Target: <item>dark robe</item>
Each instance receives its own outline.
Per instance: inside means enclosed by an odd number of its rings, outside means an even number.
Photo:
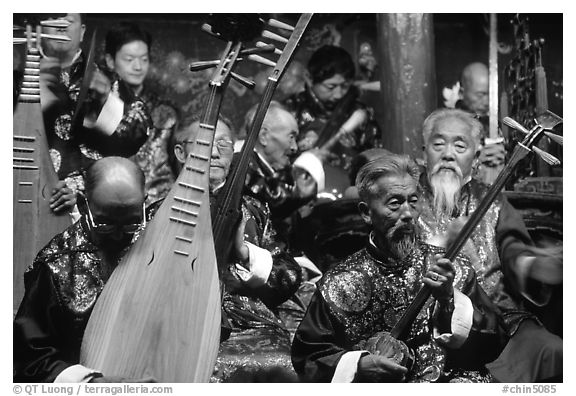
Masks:
[[[442,253],[442,249],[421,243],[407,259],[398,261],[387,258],[371,242],[367,247],[354,254],[327,272],[321,280],[304,319],[297,330],[292,348],[292,358],[295,369],[304,380],[318,382],[338,381],[343,379],[335,377],[342,359],[352,351],[362,351],[367,340],[378,332],[391,330],[421,287],[423,278],[435,254]],[[452,315],[452,334],[435,335],[433,328],[436,322],[434,299],[429,299],[410,328],[405,344],[414,351],[415,362],[407,377],[408,382],[483,381],[490,379],[482,365],[495,357],[501,350],[502,330],[498,310],[476,283],[476,274],[465,257],[461,256],[454,262],[455,309]],[[352,368],[341,372],[353,381],[357,366],[355,362]],[[462,328],[456,323],[467,323]]]

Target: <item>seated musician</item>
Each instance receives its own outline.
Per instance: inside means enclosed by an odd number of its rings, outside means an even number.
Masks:
[[[483,146],[480,152],[479,162],[485,167],[498,168],[504,164],[506,155],[506,149],[504,143],[493,139],[488,139],[489,135],[489,72],[488,68],[485,64],[478,62],[474,62],[465,66],[461,73],[460,82],[459,99],[455,105],[456,108],[471,112],[476,115],[482,124],[483,128],[483,133],[482,140]],[[474,176],[481,177],[481,173]]]
[[[25,275],[25,294],[13,323],[14,382],[134,382],[140,380],[119,378],[112,373],[100,373],[79,364],[81,342],[91,312],[110,275],[127,249],[131,245],[146,222],[144,218],[144,177],[140,169],[130,160],[119,157],[109,157],[96,161],[88,170],[86,176],[86,199],[87,212],[74,224],[51,240],[38,254]]]
[[[46,33],[70,36],[71,41],[44,40],[44,50],[47,56],[42,58],[40,67],[41,101],[46,134],[54,167],[60,181],[54,193],[53,206],[54,211],[67,210],[75,205],[75,192],[84,190],[83,171],[96,160],[105,156],[120,156],[127,157],[136,153],[148,137],[148,130],[151,125],[149,112],[142,100],[130,91],[129,82],[120,79],[116,76],[107,76],[97,67],[88,83],[84,81],[87,58],[87,54],[80,49],[86,28],[83,14],[54,14],[71,23],[67,28],[45,28]],[[71,124],[83,86],[89,91],[82,106],[82,119],[74,131]],[[148,51],[149,41],[141,37],[142,44]],[[121,40],[117,36],[106,40]],[[114,53],[110,56],[115,57],[118,53]],[[120,52],[121,47],[115,49]]]
[[[298,288],[302,280],[301,270],[297,262],[274,241],[275,234],[270,221],[270,213],[267,203],[245,194],[242,203],[242,217],[234,241],[230,261],[222,276],[224,292],[223,301],[223,313],[228,319],[231,329],[230,337],[221,343],[211,382],[223,382],[235,380],[235,372],[242,368],[244,374],[267,367],[274,367],[285,370],[295,377],[291,367],[289,332],[274,312],[276,307],[290,297]],[[212,206],[216,204],[216,198],[228,175],[233,157],[233,136],[229,122],[220,117],[216,129],[210,163],[210,172],[209,176]],[[199,129],[199,121],[195,121],[190,126],[176,132],[177,141],[174,147],[174,154],[180,164],[184,164]]]
[[[373,110],[357,100],[358,91],[354,85],[355,65],[349,53],[341,47],[325,45],[314,52],[309,60],[305,77],[305,90],[286,99],[284,103],[297,120],[300,132],[298,136],[298,147],[300,152],[312,149],[334,172],[327,174],[326,185],[329,193],[335,188],[338,194],[343,194],[345,188],[350,184],[347,175],[349,171],[352,159],[357,153],[370,148],[381,146],[381,132],[375,120]],[[339,133],[339,137],[334,137]]]
[[[550,299],[553,285],[562,284],[562,258],[561,251],[554,254],[549,250],[543,250],[534,246],[520,213],[515,210],[503,195],[498,195],[465,246],[465,252],[470,258],[481,285],[502,311],[510,339],[502,355],[488,366],[496,379],[502,382],[529,382],[558,380],[562,377],[563,357],[562,339],[546,330],[536,317],[525,309],[526,300],[538,306],[545,306]],[[428,116],[422,125],[426,170],[421,176],[420,183],[422,212],[418,222],[426,239],[430,241],[446,231],[450,222],[462,216],[469,216],[474,212],[488,191],[488,186],[472,177],[474,165],[478,160],[482,129],[481,123],[467,112],[457,109],[439,109]]]
[[[453,262],[442,257],[443,249],[426,244],[420,238],[417,223],[419,213],[418,180],[419,171],[416,164],[406,156],[388,154],[368,163],[360,169],[356,182],[360,197],[359,209],[363,218],[372,228],[368,245],[329,270],[318,283],[318,290],[312,299],[307,312],[296,333],[292,348],[293,367],[304,380],[319,382],[466,382],[487,381],[489,376],[482,366],[500,353],[502,332],[497,308],[477,284],[476,275],[467,258],[460,255]],[[424,307],[409,327],[405,342],[391,338],[389,333],[424,282],[430,288],[433,298]]]

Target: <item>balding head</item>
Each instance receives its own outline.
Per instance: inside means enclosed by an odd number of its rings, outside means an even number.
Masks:
[[[297,147],[295,139],[298,134],[298,124],[294,117],[283,105],[276,101],[272,101],[265,115],[255,146],[256,151],[265,158],[268,163],[275,169],[280,169],[290,164],[290,156],[297,152]],[[249,131],[258,106],[254,105],[246,114],[244,128]]]
[[[125,228],[135,224],[140,224],[143,220],[143,210],[145,198],[144,185],[144,175],[137,165],[128,159],[120,157],[106,157],[95,162],[88,170],[86,176],[86,194],[88,201],[89,216],[88,223],[92,242],[104,251],[111,253],[117,253],[129,245],[133,238],[133,231],[127,231]]]
[[[476,62],[468,65],[463,69],[461,77],[461,85],[460,96],[468,110],[475,112],[477,114],[482,116],[487,114],[489,109],[489,101],[488,97],[489,87],[489,74],[487,66],[482,63]]]
[[[105,157],[95,162],[88,170],[86,174],[85,183],[86,195],[90,201],[96,195],[101,195],[101,191],[108,191],[117,196],[123,195],[127,195],[126,199],[130,201],[139,199],[144,196],[144,188],[145,178],[140,168],[133,162],[127,158],[119,157]]]

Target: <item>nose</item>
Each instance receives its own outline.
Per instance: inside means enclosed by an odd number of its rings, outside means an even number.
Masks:
[[[133,64],[133,68],[136,70],[141,70],[142,66],[141,61],[138,59],[134,59]]]
[[[338,100],[342,98],[344,95],[344,91],[343,87],[339,86],[338,86],[334,88],[333,94],[333,98]]]
[[[214,143],[212,147],[211,156],[211,158],[220,158],[220,151],[218,149],[217,145]]]
[[[451,144],[447,144],[444,149],[442,153],[442,159],[446,161],[451,161],[455,160],[455,149],[453,145]]]
[[[400,220],[404,222],[408,223],[412,221],[414,217],[413,214],[413,209],[411,205],[410,205],[408,201],[405,201],[402,205],[401,207]]]

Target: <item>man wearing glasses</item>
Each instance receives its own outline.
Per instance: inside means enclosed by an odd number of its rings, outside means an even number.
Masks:
[[[282,303],[294,294],[303,280],[299,265],[282,247],[277,241],[270,220],[270,211],[266,203],[252,196],[244,195],[241,205],[242,217],[234,238],[230,243],[234,245],[221,279],[224,291],[222,308],[224,317],[229,319],[222,331],[228,336],[221,344],[211,382],[237,382],[248,376],[255,375],[259,369],[268,368],[280,371],[286,381],[296,378],[290,359],[290,334],[274,310]],[[211,206],[215,207],[217,197],[228,176],[234,153],[233,135],[230,124],[226,119],[220,118],[216,126],[210,161],[209,181]],[[174,154],[181,168],[193,148],[193,144],[200,128],[200,121],[195,121],[175,134],[177,140],[174,146]],[[284,135],[285,143],[275,142],[278,147],[286,146],[283,150],[274,149],[274,158],[280,161],[293,139]]]
[[[146,223],[144,215],[144,176],[139,167],[128,159],[119,157],[107,157],[95,162],[86,172],[86,213],[77,222],[55,237],[39,252],[31,266],[25,274],[25,295],[14,320],[13,345],[14,382],[122,382],[122,378],[105,376],[79,364],[81,341],[91,312],[105,284],[121,258]]]

